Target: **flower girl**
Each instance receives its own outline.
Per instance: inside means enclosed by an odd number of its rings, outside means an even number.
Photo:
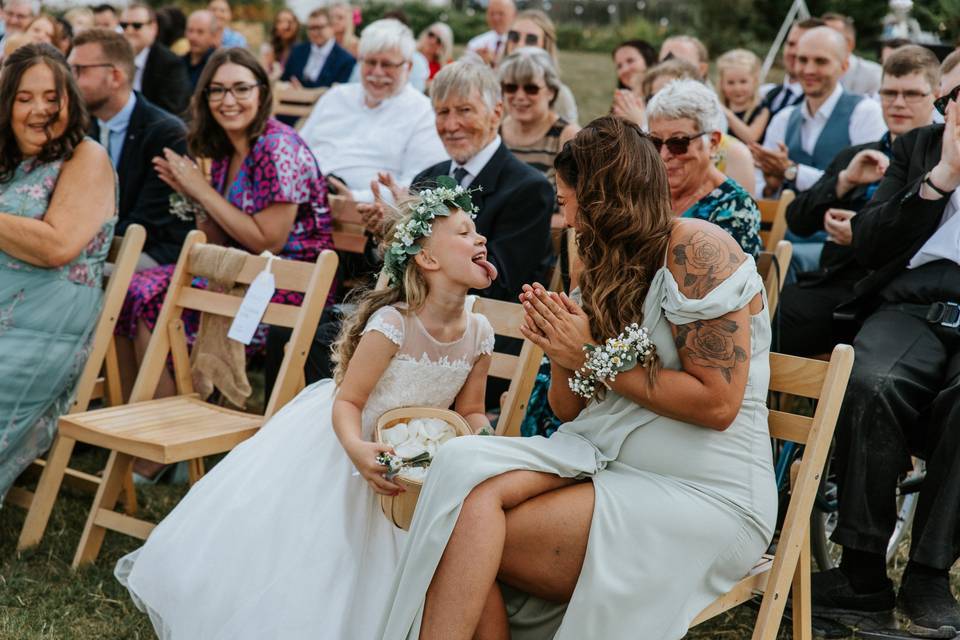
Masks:
[[[373,442],[375,422],[386,410],[407,406],[454,407],[476,431],[489,425],[484,413],[484,388],[494,342],[493,330],[485,317],[469,311],[468,289],[488,287],[498,272],[487,259],[484,237],[476,232],[469,192],[441,178],[439,188],[424,192],[399,207],[400,214],[386,234],[384,269],[390,278],[389,288],[367,292],[346,322],[335,350],[336,380],[322,380],[303,390],[252,438],[238,446],[189,492],[139,549],[119,560],[115,573],[163,639],[276,639],[371,640],[386,604],[405,532],[394,527],[382,514],[377,494],[396,494],[402,487],[386,479],[377,457],[390,448]]]

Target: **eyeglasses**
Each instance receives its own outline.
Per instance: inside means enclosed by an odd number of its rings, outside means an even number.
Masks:
[[[323,25],[310,25],[307,27],[307,31],[313,33],[321,32],[329,28],[330,26],[328,23]]]
[[[658,137],[647,134],[645,135],[653,144],[658,154],[664,145],[672,155],[677,156],[686,154],[689,148],[690,143],[695,139],[708,133],[706,132],[700,132],[686,136],[677,136],[669,138],[665,140]]]
[[[527,46],[538,46],[539,42],[539,38],[537,34],[532,33],[523,34],[523,43]],[[514,30],[510,30],[507,35],[508,41],[515,44],[520,42],[521,38],[521,33]]]
[[[372,70],[379,66],[386,71],[393,71],[405,65],[407,61],[396,62],[392,62],[374,59],[365,58],[361,60],[365,67]]]
[[[530,83],[521,85],[514,83],[502,83],[502,89],[505,94],[513,94],[520,90],[521,90],[526,94],[532,96],[538,95],[542,88],[540,85]]]
[[[124,30],[131,28],[136,31],[138,31],[143,28],[143,27],[152,23],[152,21],[147,21],[143,22],[137,21],[126,22],[121,20],[118,25]]]
[[[905,102],[909,104],[914,104],[918,103],[931,94],[929,92],[925,92],[914,90],[905,90],[901,91],[890,89],[882,89],[878,92],[882,102],[889,103],[895,102],[899,96],[902,96]]]
[[[957,85],[948,93],[934,101],[934,106],[941,115],[945,115],[948,103],[951,101],[956,101],[958,96],[960,93],[960,85]]]
[[[94,64],[74,64],[70,65],[72,70],[75,77],[79,78],[84,70],[94,68],[115,68],[115,65],[111,63],[96,63]]]
[[[212,103],[218,103],[224,100],[227,93],[232,94],[236,100],[242,102],[250,100],[252,98],[254,90],[261,86],[259,83],[246,84],[245,82],[228,87],[217,85],[208,86],[205,91],[208,101]]]

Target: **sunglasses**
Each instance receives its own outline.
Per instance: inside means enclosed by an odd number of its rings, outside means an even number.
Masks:
[[[687,136],[678,136],[669,138],[665,140],[658,137],[647,134],[645,135],[652,143],[659,154],[664,144],[672,155],[677,156],[686,154],[689,148],[690,143],[695,139],[708,133],[709,132],[700,132]]]
[[[131,28],[137,31],[141,29],[145,26],[151,23],[151,21],[143,22],[128,22],[120,21],[119,26],[124,30]]]
[[[958,96],[960,93],[960,85],[956,85],[949,93],[942,96],[934,101],[934,106],[941,115],[946,115],[947,104],[951,101],[956,101]]]
[[[515,83],[502,83],[502,89],[505,94],[513,94],[520,90],[521,90],[526,94],[532,96],[538,95],[542,88],[541,86],[531,83],[522,85]]]
[[[529,33],[524,35],[523,43],[527,46],[537,46],[539,41],[537,34]],[[521,34],[516,31],[512,30],[508,32],[507,37],[508,41],[515,44],[520,42],[521,38]]]

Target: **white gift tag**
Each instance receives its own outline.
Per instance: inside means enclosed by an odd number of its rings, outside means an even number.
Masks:
[[[245,345],[250,344],[276,289],[274,276],[271,271],[271,266],[274,256],[268,255],[269,259],[264,270],[256,276],[248,288],[228,333],[228,337]]]

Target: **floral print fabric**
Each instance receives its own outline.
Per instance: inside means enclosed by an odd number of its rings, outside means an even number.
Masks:
[[[753,198],[734,180],[727,178],[724,182],[685,211],[682,217],[703,219],[719,226],[728,232],[738,243],[745,253],[756,258],[763,248],[760,236],[760,227],[761,219],[760,212]]]

